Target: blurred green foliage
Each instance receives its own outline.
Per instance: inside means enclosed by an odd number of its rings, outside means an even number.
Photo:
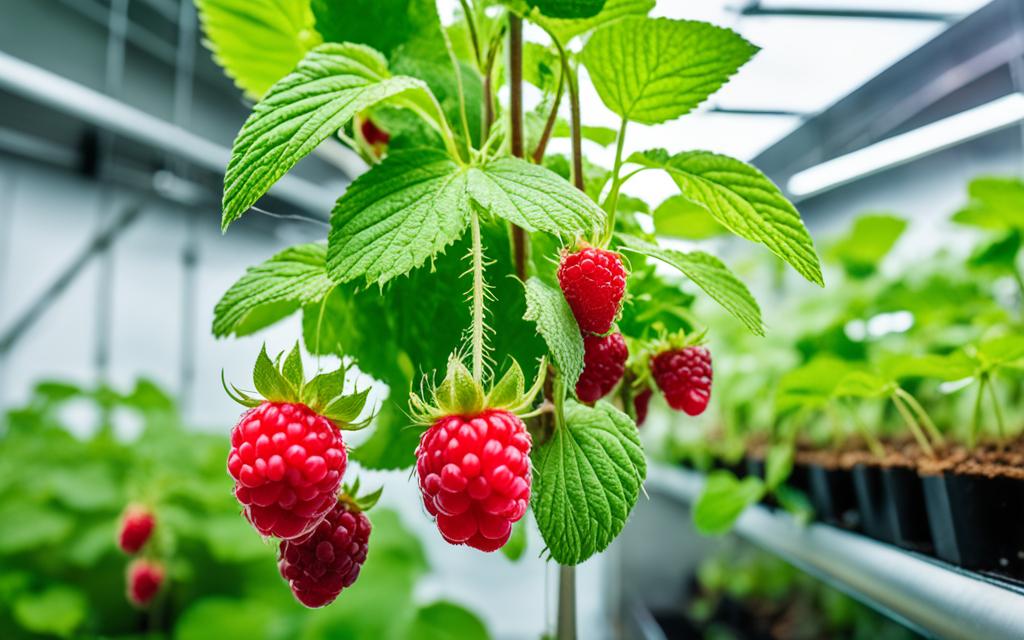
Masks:
[[[456,604],[440,601],[421,606],[413,598],[414,587],[429,569],[422,546],[392,512],[378,507],[369,513],[373,524],[368,560],[358,581],[331,606],[311,612],[298,604],[276,570],[276,545],[260,538],[240,514],[225,468],[227,437],[185,430],[172,400],[152,383],[142,380],[127,394],[106,387],[90,390],[58,382],[40,382],[26,406],[10,411],[0,437],[0,627],[3,638],[67,637],[84,638],[172,637],[181,640],[364,638],[472,639],[489,637],[478,617]],[[116,530],[121,512],[129,502],[145,503],[155,510],[158,527],[143,553],[166,564],[168,578],[162,593],[147,612],[131,608],[125,597],[125,573],[129,560],[116,546]]]

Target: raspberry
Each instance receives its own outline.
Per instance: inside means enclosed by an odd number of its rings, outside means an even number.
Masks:
[[[287,581],[297,601],[310,608],[322,607],[334,601],[342,590],[352,585],[357,578],[367,555],[371,523],[364,513],[341,500],[336,500],[332,509],[309,536],[301,541],[284,540],[279,545],[278,565],[281,576]]]
[[[126,510],[122,519],[118,540],[119,547],[126,553],[131,554],[137,553],[148,541],[155,527],[155,515],[146,508],[138,505],[131,505]]]
[[[699,346],[689,346],[684,348],[665,351],[652,358],[651,367],[652,373],[659,388],[663,393],[669,405],[674,409],[683,411],[692,416],[699,415],[705,410],[710,399],[712,379],[712,368],[711,355],[706,348]]]
[[[581,401],[591,403],[610,393],[623,376],[628,355],[628,349],[621,333],[616,332],[604,337],[587,335],[584,339],[585,350],[583,371],[576,385],[576,393]]]
[[[286,539],[295,539],[309,534],[333,507],[347,461],[347,456],[340,432],[332,422],[302,404],[264,402],[243,415],[231,434],[231,449],[228,459],[228,471],[236,481],[234,494],[245,509],[245,515],[261,534]]]
[[[448,416],[438,419],[423,435],[416,452],[419,483],[426,510],[435,518],[442,537],[453,545],[465,544],[482,551],[494,551],[503,546],[510,537],[512,524],[524,516],[530,498],[531,480],[530,452],[532,441],[522,421],[510,411],[491,409],[474,416]]]
[[[360,131],[365,141],[372,146],[389,144],[390,139],[390,135],[378,127],[371,119],[367,118],[362,121]]]
[[[564,253],[557,274],[560,286],[581,330],[586,333],[602,334],[607,333],[618,314],[626,283],[626,273],[619,255],[614,252],[592,247],[587,247],[575,253]]]
[[[158,563],[142,559],[138,559],[131,563],[128,569],[127,578],[127,598],[134,605],[138,607],[144,607],[150,603],[160,590],[164,579],[164,568]]]
[[[633,400],[637,426],[641,426],[645,421],[647,416],[650,400],[654,391],[650,387],[646,387],[632,398]]]

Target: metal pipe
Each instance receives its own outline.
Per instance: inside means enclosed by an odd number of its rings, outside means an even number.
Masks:
[[[576,581],[575,566],[569,565],[559,565],[559,572],[558,611],[557,615],[556,638],[560,640],[576,640],[577,636],[576,617]]]
[[[98,127],[159,150],[163,150],[205,170],[222,175],[230,157],[230,150],[193,133],[63,77],[21,60],[4,52],[0,52],[0,88],[66,113]],[[295,176],[286,175],[271,188],[270,194],[325,219],[334,205],[337,194]]]

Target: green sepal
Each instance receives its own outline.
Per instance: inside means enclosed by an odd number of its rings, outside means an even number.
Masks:
[[[320,373],[307,383],[303,390],[303,395],[311,402],[319,406],[325,406],[334,398],[342,394],[346,375],[347,367],[341,367],[335,371]]]
[[[338,395],[323,409],[323,415],[334,422],[343,430],[358,430],[368,426],[372,418],[359,422],[355,422],[364,409],[370,388],[368,387],[349,395]]]
[[[304,383],[304,379],[300,348],[297,341],[295,345],[288,354],[284,361],[282,368],[282,374],[285,379],[293,388],[301,390]]]
[[[537,379],[529,390],[525,390],[525,376],[515,359],[499,380],[486,392],[481,384],[475,380],[469,370],[457,355],[453,354],[450,358],[446,375],[442,383],[432,390],[430,403],[415,393],[410,394],[411,415],[418,424],[430,424],[441,417],[452,415],[473,416],[490,409],[502,409],[520,415],[530,410],[537,394],[542,388],[547,367],[547,358],[542,358]]]
[[[458,358],[453,356],[449,360],[447,375],[435,392],[434,397],[437,407],[446,415],[474,415],[483,411],[485,395],[481,386],[473,377],[468,368]]]
[[[381,497],[383,490],[383,486],[370,493],[362,495],[358,494],[360,482],[358,476],[352,485],[344,485],[338,499],[345,503],[355,510],[363,512],[367,511],[375,506]]]
[[[273,402],[284,402],[296,399],[299,391],[291,385],[268,355],[267,355],[265,343],[261,349],[254,368],[253,379],[256,389],[264,399]]]
[[[251,409],[262,403],[261,399],[252,397],[234,385],[229,385],[226,381],[224,370],[222,368],[221,376],[222,386],[229,397],[236,402]]]

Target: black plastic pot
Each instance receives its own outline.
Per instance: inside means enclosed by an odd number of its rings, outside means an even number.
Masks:
[[[874,465],[856,464],[851,471],[862,529],[868,536],[887,543],[894,543],[895,541],[890,515],[891,510],[888,495],[886,491],[881,467]]]
[[[1018,579],[1024,578],[1024,511],[1020,508],[1024,501],[1024,481],[1003,477],[989,477],[948,472],[942,476],[924,476],[923,481],[928,517],[937,557],[967,569],[993,571]]]
[[[792,471],[786,482],[789,486],[802,492],[806,495],[810,495],[810,474],[808,465],[801,463],[794,463]]]
[[[930,551],[933,547],[921,477],[913,469],[905,467],[887,467],[882,469],[882,477],[887,498],[888,518],[894,543],[903,548],[920,551]]]
[[[854,529],[860,524],[855,490],[851,472],[843,469],[828,469],[816,464],[808,465],[810,488],[809,498],[818,518],[828,523]]]

